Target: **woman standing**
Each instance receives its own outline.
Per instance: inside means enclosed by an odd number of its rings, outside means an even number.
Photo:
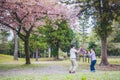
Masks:
[[[76,50],[74,45],[71,45],[70,53],[70,57],[71,63],[72,64],[70,68],[69,73],[75,73],[76,69],[78,65],[76,59],[76,53],[79,51]]]
[[[96,61],[97,63],[95,51],[92,47],[91,52],[88,52],[88,55],[91,59],[90,71],[93,72],[95,72],[96,71],[94,65],[95,67]]]

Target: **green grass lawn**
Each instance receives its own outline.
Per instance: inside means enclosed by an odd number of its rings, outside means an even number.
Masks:
[[[68,71],[71,64],[69,60],[61,61],[48,61],[49,59],[46,60],[45,58],[43,59],[39,59],[41,60],[37,62],[33,59],[31,59],[31,63],[33,63],[29,65],[25,65],[25,59],[20,59],[17,61],[13,61],[13,56],[4,55],[0,54],[0,80],[120,80],[120,59],[118,58],[109,58],[109,63],[113,64],[115,64],[111,66],[99,66],[100,59],[97,59],[97,62],[96,67],[97,71],[95,73],[91,73],[89,70],[89,65],[90,63],[85,62],[83,63],[82,61],[78,62],[78,69],[76,73],[74,74],[69,74]],[[117,66],[113,66],[115,65],[116,65]]]
[[[119,75],[120,77],[120,72],[115,71],[109,72],[110,71],[106,72],[99,72],[93,73],[87,72],[81,73],[81,72],[74,74],[60,74],[50,75],[46,75],[32,74],[26,74],[18,75],[6,76],[0,77],[0,80],[120,80],[120,79]]]

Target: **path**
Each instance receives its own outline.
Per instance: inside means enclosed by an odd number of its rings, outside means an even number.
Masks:
[[[51,62],[39,62],[41,63],[37,62],[37,63],[36,62],[32,64],[36,64],[40,65],[39,64],[41,65],[50,64],[46,66],[30,67],[20,68],[16,68],[5,70],[0,70],[0,76],[5,76],[8,75],[6,76],[17,75],[28,74],[32,75],[33,74],[43,75],[47,75],[62,74],[70,74],[68,72],[69,66],[65,66],[61,65],[63,63],[58,63],[57,65],[55,61],[55,65],[54,62],[53,61]],[[106,67],[107,66],[99,67],[101,66],[97,66],[96,65],[97,69],[104,71],[107,70],[111,69],[109,70],[113,69],[111,70],[117,70],[115,69],[120,70],[120,66],[116,66],[118,65],[114,66],[110,66]],[[89,70],[87,69],[81,69],[83,70],[79,70],[75,73],[84,72],[89,72]]]
[[[50,65],[48,66],[42,67],[38,67],[28,68],[30,67],[26,68],[16,68],[8,70],[3,71],[5,70],[0,70],[0,76],[2,76],[9,75],[7,76],[11,75],[15,75],[26,74],[41,74],[45,75],[54,74],[67,74],[68,73],[68,69],[66,67],[59,65]]]

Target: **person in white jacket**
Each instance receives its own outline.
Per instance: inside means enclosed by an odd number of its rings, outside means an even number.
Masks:
[[[70,58],[72,65],[70,68],[69,73],[75,73],[76,69],[78,65],[76,59],[76,53],[78,53],[78,51],[76,50],[74,45],[71,45],[70,54]]]
[[[88,55],[91,59],[90,70],[91,72],[95,72],[96,71],[94,66],[95,66],[97,60],[96,59],[96,54],[94,49],[92,47],[91,52],[88,52]]]

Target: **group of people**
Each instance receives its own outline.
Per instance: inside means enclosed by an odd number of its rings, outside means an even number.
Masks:
[[[78,65],[76,59],[76,53],[80,53],[81,48],[77,50],[76,50],[74,45],[71,45],[70,54],[70,59],[72,64],[70,68],[69,73],[75,73]],[[90,70],[91,72],[95,72],[95,65],[97,60],[96,59],[96,54],[94,49],[92,47],[90,51],[86,51],[85,53],[91,58]]]

